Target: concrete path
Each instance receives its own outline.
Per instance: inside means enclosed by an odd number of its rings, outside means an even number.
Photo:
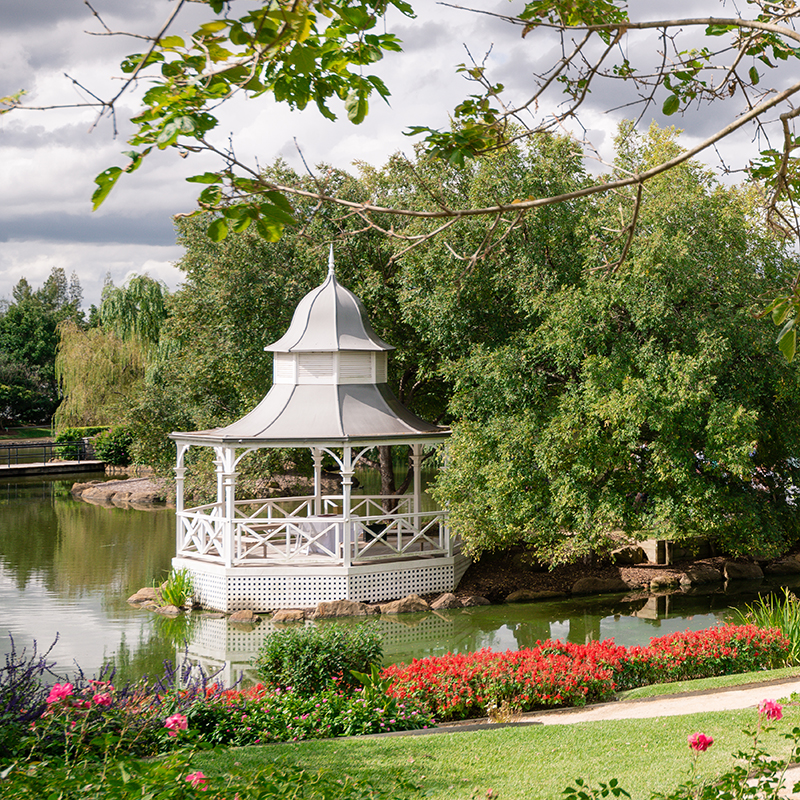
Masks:
[[[524,722],[536,722],[547,725],[569,724],[599,720],[646,718],[665,716],[673,716],[711,711],[727,710],[757,707],[761,700],[768,698],[774,699],[787,698],[793,693],[800,693],[800,675],[795,678],[705,692],[698,692],[676,695],[669,695],[637,700],[604,703],[582,708],[557,709],[524,715]]]

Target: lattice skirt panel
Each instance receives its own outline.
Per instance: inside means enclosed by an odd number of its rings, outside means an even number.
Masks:
[[[455,572],[453,558],[353,567],[298,568],[294,570],[231,568],[176,557],[172,564],[177,568],[186,568],[193,575],[196,598],[204,607],[230,613],[247,608],[259,614],[282,608],[302,608],[315,607],[319,602],[346,599],[373,603],[397,599],[413,593],[419,594],[452,591],[455,586]]]

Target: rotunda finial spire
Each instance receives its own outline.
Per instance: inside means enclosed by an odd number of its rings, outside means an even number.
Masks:
[[[331,242],[330,247],[329,256],[328,271],[329,275],[334,275],[335,270],[333,245]]]

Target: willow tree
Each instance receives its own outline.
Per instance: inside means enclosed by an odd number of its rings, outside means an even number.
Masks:
[[[114,332],[98,328],[86,330],[69,320],[60,324],[58,331],[60,339],[55,364],[56,375],[63,397],[54,417],[55,428],[116,424],[124,414],[132,396],[140,387],[143,380],[146,362],[143,348],[136,339],[123,339]]]
[[[168,315],[166,299],[169,293],[165,284],[144,274],[132,276],[122,287],[117,287],[112,283],[108,283],[104,286],[99,314],[102,326],[125,340],[135,339],[144,349],[149,350],[157,345],[162,326]]]
[[[136,396],[142,389],[148,366],[156,356],[162,326],[168,315],[168,292],[164,284],[146,275],[134,275],[120,288],[108,282],[104,288],[99,312],[100,326],[88,330],[66,321],[58,328],[59,344],[55,367],[57,378],[63,399],[54,418],[57,427],[113,424],[123,422]]]

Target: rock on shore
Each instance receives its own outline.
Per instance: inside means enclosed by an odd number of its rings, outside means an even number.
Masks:
[[[75,497],[90,503],[100,505],[145,510],[166,506],[166,480],[157,478],[134,478],[125,480],[103,481],[93,481],[86,483],[77,483],[72,486],[71,492]]]

